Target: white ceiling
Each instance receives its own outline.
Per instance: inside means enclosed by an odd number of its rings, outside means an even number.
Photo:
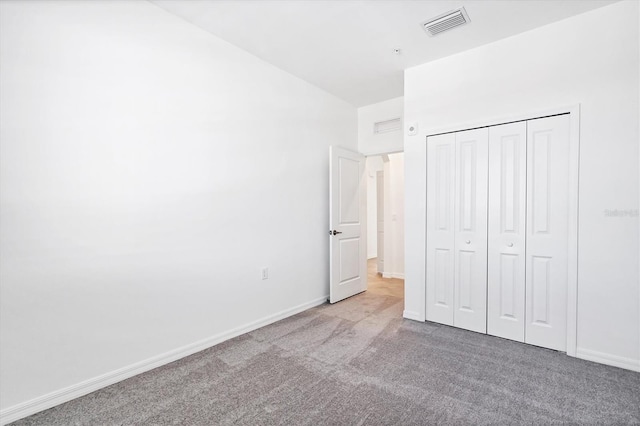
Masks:
[[[160,7],[247,51],[260,58],[335,95],[358,107],[403,95],[403,69],[476,47],[615,2],[611,0],[348,0],[234,0],[149,0]],[[420,24],[431,18],[462,6],[467,10],[471,23],[430,38]],[[402,49],[402,55],[393,54],[394,48]]]

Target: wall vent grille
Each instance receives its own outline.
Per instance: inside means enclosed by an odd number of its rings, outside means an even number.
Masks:
[[[430,20],[422,24],[424,29],[430,36],[434,36],[449,30],[468,23],[470,21],[464,7],[459,9],[446,13]]]
[[[401,119],[399,118],[398,118],[377,122],[374,123],[374,134],[389,133],[387,132],[397,131],[401,129]]]

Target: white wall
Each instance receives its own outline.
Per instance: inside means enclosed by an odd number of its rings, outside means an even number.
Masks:
[[[374,123],[399,118],[403,121],[404,97],[399,97],[358,108],[358,151],[368,156],[379,154],[398,153],[388,157],[388,163],[385,167],[385,194],[389,194],[385,202],[387,214],[385,218],[385,265],[384,277],[404,278],[404,156],[400,154],[403,150],[403,134],[402,129],[385,133],[374,134]],[[372,242],[378,240],[374,230],[370,224],[368,230],[369,259],[371,254]],[[371,198],[372,191],[368,191],[369,198]],[[369,218],[368,224],[375,223]]]
[[[401,130],[384,133],[374,134],[374,123],[399,118],[403,118],[403,96],[385,101],[358,108],[358,151],[366,155],[384,154],[394,152],[399,152],[403,150],[403,136]]]
[[[377,258],[377,250],[377,201],[377,172],[383,170],[383,160],[381,156],[368,156],[366,160],[367,186],[367,259]]]
[[[357,150],[357,112],[354,107],[244,52],[145,1],[2,2],[0,27],[1,193],[0,402],[5,415],[26,402],[134,364],[198,342],[209,343],[249,326],[323,302],[328,292],[328,144]],[[270,280],[261,280],[261,267],[270,267]]]
[[[407,206],[405,317],[424,320],[424,266],[426,136],[430,130],[578,103],[581,107],[580,150],[578,309],[577,356],[640,370],[639,233],[638,216],[609,217],[604,214],[607,209],[638,210],[639,159],[639,60],[638,5],[637,1],[624,1],[466,52],[406,70],[405,76],[405,122],[419,121],[420,135],[405,137],[406,197],[412,204]],[[595,31],[603,22],[607,23],[608,31]]]
[[[397,278],[404,279],[405,266],[404,263],[404,231],[405,227],[404,214],[404,154],[403,152],[388,155],[388,161],[385,165],[385,220],[384,224],[385,234],[385,245],[384,268],[383,277],[388,278]]]

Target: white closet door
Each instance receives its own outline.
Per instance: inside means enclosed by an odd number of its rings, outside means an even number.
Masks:
[[[569,144],[570,126],[569,115],[556,116],[528,121],[527,164],[527,182],[526,317],[525,342],[536,345],[562,351],[566,350],[566,320],[568,265],[568,238]]]
[[[488,250],[488,291],[487,334],[523,342],[525,337],[525,294],[526,172],[527,139],[526,122],[518,122],[489,128],[489,189]]]
[[[455,230],[454,241],[454,326],[486,334],[487,256],[487,211],[488,127],[474,130],[459,132],[455,134],[456,179],[454,221]]]
[[[456,161],[455,152],[455,133],[427,137],[427,263],[426,278],[427,282],[426,307],[426,320],[453,325],[454,314],[453,310],[454,292],[454,215],[455,165]]]

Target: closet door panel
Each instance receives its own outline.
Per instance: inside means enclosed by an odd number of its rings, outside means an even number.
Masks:
[[[454,221],[454,261],[455,265],[454,288],[454,326],[486,334],[487,256],[487,180],[488,158],[488,127],[455,133],[455,157],[456,169]]]
[[[487,333],[492,335],[523,342],[525,337],[525,291],[526,177],[526,121],[490,127],[489,132],[488,254],[488,278]]]
[[[526,319],[525,342],[536,345],[562,351],[566,350],[566,320],[568,265],[568,237],[569,145],[569,115],[556,116],[528,121],[527,166],[526,307]]]
[[[454,228],[455,154],[455,134],[449,134],[427,137],[427,265],[426,278],[427,282],[426,303],[426,320],[453,325],[454,311],[453,305],[454,299]]]

